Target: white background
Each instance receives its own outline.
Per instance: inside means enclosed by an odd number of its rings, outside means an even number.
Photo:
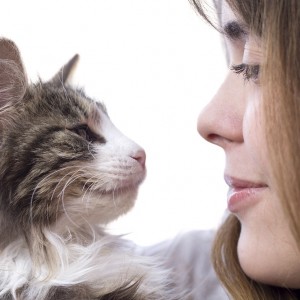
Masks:
[[[1,2],[0,34],[15,41],[20,49],[29,78],[34,82],[39,75],[42,79],[48,79],[70,58],[76,53],[80,53],[81,59],[73,82],[84,87],[88,95],[102,101],[107,105],[109,114],[116,126],[128,136],[144,147],[147,153],[148,176],[142,186],[134,210],[108,226],[114,233],[127,233],[129,238],[145,246],[173,236],[180,232],[193,229],[207,229],[214,228],[219,224],[226,207],[226,187],[223,181],[224,158],[222,150],[206,142],[197,134],[196,125],[198,114],[213,95],[221,82],[225,72],[225,60],[223,56],[220,36],[197,15],[187,0],[31,0],[21,1],[11,0]]]

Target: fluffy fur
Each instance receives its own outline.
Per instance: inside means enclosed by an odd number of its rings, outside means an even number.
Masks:
[[[126,212],[133,206],[139,186],[145,176],[145,154],[143,149],[123,135],[111,122],[104,106],[86,96],[82,90],[75,89],[67,84],[67,79],[78,58],[76,55],[51,81],[28,84],[18,49],[13,42],[1,38],[0,43],[0,191],[0,299],[38,300],[65,299],[83,300],[94,299],[126,299],[147,300],[178,299],[183,297],[175,294],[170,284],[168,273],[157,265],[152,259],[136,256],[131,244],[121,238],[107,234],[103,229],[106,224]]]

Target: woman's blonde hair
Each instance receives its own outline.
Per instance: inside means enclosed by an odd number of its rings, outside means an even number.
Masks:
[[[248,26],[251,32],[261,37],[264,60],[261,68],[262,102],[265,134],[268,154],[271,160],[273,180],[277,189],[277,193],[282,203],[282,207],[291,230],[300,250],[300,0],[226,0],[232,9]],[[214,267],[221,281],[233,299],[244,300],[297,299],[295,292],[288,289],[261,284],[249,278],[243,271],[240,266],[237,253],[237,245],[240,233],[240,223],[234,215],[230,215],[218,230],[213,247],[212,256]],[[216,28],[216,24],[207,15],[201,0],[191,0],[201,15]]]

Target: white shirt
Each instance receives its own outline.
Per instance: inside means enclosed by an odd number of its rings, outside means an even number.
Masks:
[[[186,290],[190,292],[189,300],[222,300],[229,299],[217,278],[212,266],[210,259],[211,247],[214,235],[214,231],[193,231],[177,236],[175,239],[166,241],[153,246],[137,249],[138,254],[156,257],[165,267],[169,268],[173,271],[175,284],[181,291]]]

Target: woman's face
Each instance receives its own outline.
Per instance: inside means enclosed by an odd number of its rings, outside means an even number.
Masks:
[[[199,116],[198,123],[198,131],[206,140],[219,146],[225,150],[226,160],[224,178],[229,187],[228,198],[228,208],[239,220],[241,224],[241,232],[238,244],[238,256],[242,268],[248,276],[260,282],[293,288],[300,288],[300,255],[288,226],[287,217],[284,216],[275,188],[270,176],[271,172],[262,125],[261,102],[261,86],[259,80],[259,67],[263,62],[259,38],[248,32],[246,27],[233,13],[227,4],[223,2],[222,19],[222,26],[225,32],[225,39],[231,68],[215,96]]]

